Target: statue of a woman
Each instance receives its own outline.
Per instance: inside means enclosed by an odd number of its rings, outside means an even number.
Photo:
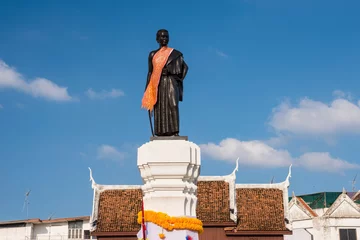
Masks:
[[[181,52],[167,46],[169,41],[169,34],[167,30],[162,29],[157,32],[156,39],[159,44],[159,49],[150,52],[148,60],[149,69],[147,79],[145,91],[142,101],[142,107],[154,113],[154,134],[158,136],[178,136],[179,132],[179,101],[182,101],[183,95],[183,81],[188,71],[188,67],[183,58],[183,54]]]

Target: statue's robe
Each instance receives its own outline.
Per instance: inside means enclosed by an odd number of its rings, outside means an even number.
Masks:
[[[161,75],[160,81],[158,86],[157,101],[153,108],[154,114],[154,134],[158,136],[168,136],[177,135],[179,132],[179,126],[180,122],[179,115],[179,101],[183,101],[183,81],[188,71],[188,67],[184,60],[183,55],[180,51],[174,49],[169,56],[164,68],[166,68],[165,73]],[[151,74],[152,67],[152,59],[155,54],[158,50],[150,52],[149,58],[149,70],[147,82],[146,86],[148,85]]]

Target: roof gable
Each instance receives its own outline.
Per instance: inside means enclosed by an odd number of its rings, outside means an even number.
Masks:
[[[311,219],[311,216],[302,208],[298,205],[296,204],[292,204],[294,205],[290,205],[289,211],[290,215],[290,218],[292,221],[301,220]]]
[[[349,217],[360,217],[360,209],[354,201],[346,194],[345,189],[342,194],[338,197],[331,207],[327,210],[324,216],[332,218]]]
[[[318,216],[310,206],[300,197],[296,197],[294,193],[293,192],[293,196],[289,204],[289,211],[290,219],[293,220],[301,220],[310,219]]]

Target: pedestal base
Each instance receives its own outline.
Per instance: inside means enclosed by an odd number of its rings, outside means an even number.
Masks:
[[[145,224],[146,228],[146,239],[151,240],[158,240],[160,239],[159,234],[162,233],[165,235],[165,240],[186,240],[186,236],[190,236],[192,240],[199,240],[198,233],[193,231],[187,230],[177,230],[169,231],[169,232],[164,229],[164,230],[159,226],[155,224],[150,222],[146,222]],[[138,240],[139,239],[143,239],[143,235],[142,228],[141,228],[137,235]]]

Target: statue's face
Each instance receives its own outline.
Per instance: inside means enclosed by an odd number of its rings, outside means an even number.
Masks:
[[[169,41],[169,36],[168,32],[163,31],[159,33],[157,38],[157,42],[162,46],[167,46]]]

